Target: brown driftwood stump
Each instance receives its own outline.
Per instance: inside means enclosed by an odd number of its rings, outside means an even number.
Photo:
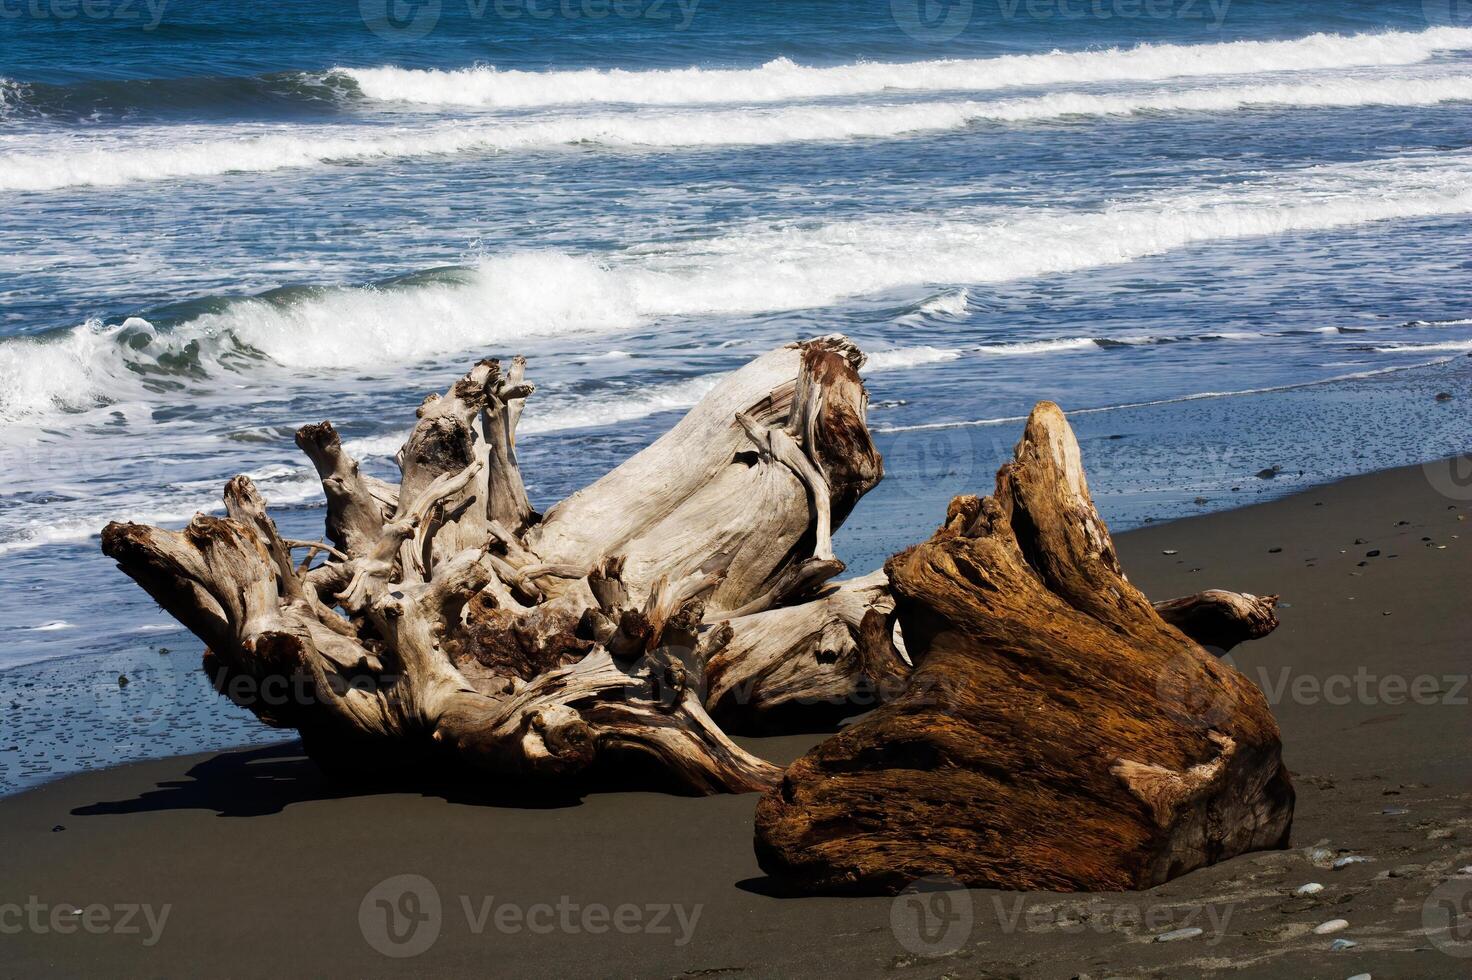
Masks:
[[[1142,889],[1243,851],[1286,846],[1295,796],[1280,757],[1279,732],[1260,690],[1174,627],[1125,579],[1106,528],[1090,501],[1076,441],[1059,408],[1043,402],[1033,411],[1012,462],[1000,469],[993,497],[953,499],[944,526],[929,540],[890,559],[886,568],[907,651],[917,665],[905,692],[795,762],[758,804],[756,834],[757,855],[765,871],[805,891],[889,892],[925,875],[946,875],[973,886],[1058,890]],[[1254,618],[1264,614],[1258,601],[1242,601]]]
[[[198,515],[182,532],[114,522],[103,531],[102,550],[206,644],[205,667],[220,692],[272,725],[299,730],[308,753],[329,772],[371,776],[446,773],[473,786],[646,785],[653,771],[671,788],[700,793],[751,791],[775,785],[781,770],[737,747],[725,731],[818,731],[912,691],[911,666],[893,629],[896,612],[918,639],[928,676],[940,669],[934,650],[939,621],[922,615],[924,588],[904,560],[881,572],[839,582],[832,533],[883,472],[865,422],[867,397],[857,372],[864,357],[848,339],[832,336],[782,346],[736,370],[653,445],[541,515],[533,509],[522,483],[514,434],[532,388],[522,359],[480,362],[444,394],[428,397],[397,460],[402,474],[397,486],[363,474],[328,422],[305,426],[296,440],[320,473],[326,499],[326,543],[283,539],[251,481],[238,476],[225,487],[226,517]],[[1133,718],[1132,687],[1038,677],[1030,697],[1058,702],[1044,714],[1060,724],[1074,702],[1095,698],[1078,716]],[[1159,748],[1127,757],[1143,764],[1176,765],[1196,748],[1166,733]],[[1263,717],[1262,739],[1238,738],[1234,767],[1266,752],[1271,720]],[[1043,593],[1018,564],[1010,601],[1029,608]],[[913,816],[898,811],[872,812],[899,838],[916,832]],[[1054,625],[1039,618],[1014,620],[1013,629],[1045,631],[1021,642],[1047,647]],[[1155,620],[1159,649],[1196,650],[1182,636]],[[994,730],[1014,723],[1020,740],[1040,738],[1027,717],[997,716]],[[955,580],[953,601],[983,607],[970,582]],[[1220,630],[1235,628],[1229,601],[1225,615],[1186,617]],[[1271,628],[1271,601],[1250,625],[1235,625],[1245,635]],[[1080,781],[1093,777],[1062,756],[1051,764]],[[1234,782],[1235,790],[1249,804],[1262,788]],[[920,736],[911,733],[892,748],[898,760]],[[1028,761],[1014,778],[1022,786],[1032,778]],[[958,721],[935,718],[936,736]],[[970,668],[956,655],[956,678]]]

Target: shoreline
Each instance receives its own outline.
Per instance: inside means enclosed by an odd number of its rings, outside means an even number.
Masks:
[[[291,734],[276,738],[250,714],[216,695],[197,663],[198,640],[179,626],[167,640],[181,649],[143,639],[103,655],[90,650],[0,668],[0,703],[12,712],[5,735],[0,737],[0,801],[72,776],[165,759],[286,745],[296,740]],[[842,577],[855,577],[880,568],[891,551],[875,545],[881,537],[923,541],[938,522],[952,493],[965,492],[950,473],[942,483],[943,498],[933,490],[917,498],[914,473],[891,473],[861,504],[835,539],[840,552],[863,556]],[[1304,486],[1283,487],[1254,477],[1253,498],[1267,491],[1268,499],[1241,499],[1231,508],[1145,520],[1113,535],[1122,542],[1148,531],[1270,505],[1346,483],[1404,470],[1436,470],[1472,498],[1472,463],[1461,482],[1452,469],[1460,455],[1404,466],[1393,466]],[[110,747],[138,745],[138,750],[104,761],[56,730],[73,723],[100,720],[114,729],[93,743]],[[45,742],[53,752],[70,752],[67,771],[35,779],[55,760],[24,759],[23,744]],[[1229,585],[1205,580],[1163,598],[1214,587],[1253,591],[1252,582]],[[51,706],[43,719],[26,714],[40,692]],[[170,742],[177,751],[153,752],[159,740]],[[1080,428],[1082,439],[1113,438]],[[990,492],[991,483],[985,480],[973,489],[980,494]],[[193,738],[203,738],[204,748],[188,744]]]
[[[287,743],[146,761],[62,777],[0,801],[9,846],[0,852],[1,902],[171,906],[156,945],[132,935],[24,931],[4,942],[6,971],[26,975],[43,967],[173,976],[200,969],[387,974],[403,967],[456,975],[493,969],[518,975],[853,974],[1025,976],[1194,975],[1461,977],[1467,964],[1425,932],[1422,911],[1437,888],[1472,889],[1472,820],[1472,773],[1464,759],[1472,732],[1464,639],[1472,619],[1457,585],[1472,576],[1472,491],[1444,462],[1353,477],[1273,500],[1120,533],[1115,540],[1130,578],[1156,599],[1212,587],[1282,594],[1281,627],[1273,635],[1233,650],[1233,662],[1268,691],[1299,797],[1291,850],[1246,855],[1141,893],[1068,896],[971,890],[968,933],[958,949],[939,956],[912,935],[892,899],[778,898],[750,851],[753,795],[693,799],[645,793],[599,793],[562,808],[508,807],[431,791],[338,792]],[[387,877],[422,875],[442,901],[438,938],[414,960],[395,960],[374,950],[359,914]],[[507,922],[564,901],[578,909],[665,906],[664,932],[645,917],[636,932],[586,929],[580,911],[545,934]],[[787,762],[823,736],[739,740],[773,761]],[[1315,936],[1312,927],[1338,917],[1350,923],[1342,933]],[[1165,945],[1152,937],[1182,927],[1204,933]],[[1297,897],[1292,890],[1311,881],[1326,886],[1317,896]],[[1345,855],[1369,859],[1332,868]]]

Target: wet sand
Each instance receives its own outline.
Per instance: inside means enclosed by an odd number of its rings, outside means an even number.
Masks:
[[[0,975],[339,975],[672,976],[1117,977],[1164,976],[1446,978],[1472,975],[1472,928],[1442,933],[1434,928],[1448,906],[1472,912],[1472,862],[1472,718],[1468,686],[1472,567],[1472,489],[1438,464],[1362,476],[1270,503],[1134,531],[1116,539],[1130,577],[1157,599],[1213,587],[1282,594],[1282,626],[1271,638],[1234,650],[1234,663],[1269,691],[1299,795],[1291,850],[1244,856],[1139,894],[1065,895],[979,891],[902,899],[781,898],[757,868],[750,843],[754,796],[690,799],[638,793],[595,794],[575,804],[530,809],[417,791],[339,795],[291,745],[173,758],[73,776],[0,801]],[[814,738],[743,740],[777,762],[795,758]],[[1157,934],[1199,927],[1201,934],[1162,943]],[[1343,931],[1315,935],[1314,926],[1344,918]],[[1316,896],[1292,894],[1308,881],[1325,886]]]

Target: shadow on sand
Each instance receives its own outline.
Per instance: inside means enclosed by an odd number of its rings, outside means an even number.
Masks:
[[[592,794],[638,792],[686,795],[660,767],[631,756],[590,770],[574,789],[550,789],[544,785],[456,769],[444,772],[429,770],[346,779],[326,773],[306,755],[299,740],[264,747],[221,752],[194,764],[183,775],[187,778],[163,780],[131,799],[100,801],[72,809],[73,816],[95,816],[181,810],[208,810],[225,817],[250,817],[278,813],[296,803],[403,793],[437,798],[453,804],[539,810],[575,807]]]

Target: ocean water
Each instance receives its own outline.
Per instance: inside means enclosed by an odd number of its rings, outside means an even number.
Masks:
[[[320,489],[290,437],[297,425],[331,417],[369,468],[386,476],[418,402],[482,356],[525,353],[538,386],[522,424],[524,469],[535,504],[549,505],[654,439],[726,372],[788,339],[841,330],[870,352],[871,419],[889,474],[838,536],[841,556],[860,572],[927,532],[954,492],[985,491],[1033,402],[1050,397],[1074,414],[1099,505],[1116,528],[1235,505],[1357,472],[1465,451],[1472,325],[1472,7],[1457,0],[1396,3],[1241,0],[421,0],[303,0],[289,4],[163,0],[18,0],[0,10],[0,720],[0,790],[118,759],[275,737],[194,682],[198,645],[98,553],[96,532],[113,518],[177,525],[217,505],[226,478],[249,472],[294,537],[321,534]]]

